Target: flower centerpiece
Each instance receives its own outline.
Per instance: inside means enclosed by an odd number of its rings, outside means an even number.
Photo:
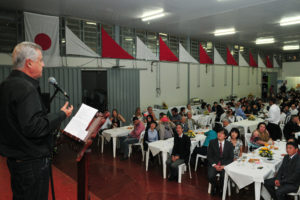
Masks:
[[[188,137],[193,138],[197,137],[196,136],[196,135],[193,130],[187,130],[189,131],[185,133]]]
[[[269,149],[267,143],[265,146],[259,149],[259,155],[262,157],[266,157],[272,159],[273,156],[273,152]]]
[[[168,105],[164,102],[162,104],[162,109],[168,109]]]
[[[202,113],[205,115],[209,115],[209,112],[207,110]]]
[[[248,120],[254,121],[256,119],[254,115],[250,115],[248,118]]]

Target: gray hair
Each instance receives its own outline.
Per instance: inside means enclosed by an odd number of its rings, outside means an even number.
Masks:
[[[223,120],[222,118],[222,122],[226,121],[229,122],[230,122],[228,118],[224,118]]]
[[[42,50],[42,48],[38,45],[34,43],[25,41],[16,45],[13,51],[12,56],[13,67],[14,69],[19,68],[23,68],[25,64],[26,59],[31,59],[32,61],[36,61],[38,57],[38,53],[37,50],[43,51]]]

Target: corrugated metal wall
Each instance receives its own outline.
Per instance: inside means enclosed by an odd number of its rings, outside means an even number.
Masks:
[[[62,67],[45,68],[43,70],[43,75],[40,81],[41,91],[44,93],[50,93],[51,96],[54,92],[54,87],[49,85],[48,78],[51,76],[55,77],[59,85],[69,94],[70,98],[70,102],[74,107],[73,114],[76,113],[82,101],[82,95],[81,70],[80,68]],[[66,100],[62,94],[58,93],[51,104],[51,112],[58,111],[64,104]],[[11,66],[0,66],[0,82],[2,82],[9,74],[11,70]],[[68,118],[62,125],[62,129],[69,120]]]
[[[135,69],[112,69],[107,69],[107,75],[108,97],[108,108],[110,112],[115,108],[123,115],[126,120],[126,125],[131,123],[132,118],[136,108],[140,106],[140,86],[139,82],[140,82],[139,70]]]

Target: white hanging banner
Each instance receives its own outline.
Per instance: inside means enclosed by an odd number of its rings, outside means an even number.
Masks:
[[[159,60],[159,58],[138,38],[140,37],[136,37],[136,59],[149,60]]]
[[[59,17],[38,14],[26,12],[24,12],[25,37],[25,40],[28,41],[33,42],[40,45],[42,49],[43,57],[44,62],[46,67],[51,67],[62,66],[62,62],[60,57],[59,42]]]
[[[214,46],[214,64],[225,64],[225,62],[223,58],[221,56],[216,48]]]
[[[280,67],[275,57],[273,55],[273,64],[274,68],[280,68]]]
[[[249,66],[249,65],[245,59],[244,59],[243,55],[239,52],[239,66]]]
[[[182,44],[179,43],[179,62],[195,63],[198,64],[199,62],[191,56],[188,52],[182,45]]]
[[[66,44],[66,54],[69,55],[78,55],[90,57],[100,57],[100,55],[99,55],[95,52],[82,41],[66,26],[65,28]]]
[[[260,67],[265,68],[266,66],[261,58],[261,57],[258,53],[258,67]]]

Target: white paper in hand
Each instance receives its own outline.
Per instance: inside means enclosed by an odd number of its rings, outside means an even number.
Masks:
[[[82,104],[75,116],[74,116],[65,128],[64,131],[75,136],[76,137],[82,140],[84,140],[86,137],[88,133],[86,130],[89,124],[92,120],[95,115],[98,111],[98,110],[86,105],[87,104]]]

